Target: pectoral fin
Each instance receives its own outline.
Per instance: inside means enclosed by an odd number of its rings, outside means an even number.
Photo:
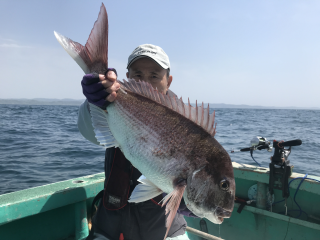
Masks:
[[[89,102],[89,106],[91,117],[92,123],[97,141],[101,144],[100,145],[106,147],[104,148],[117,147],[119,146],[119,144],[114,137],[109,127],[107,119],[107,115],[104,110],[90,103]]]
[[[132,202],[137,203],[146,201],[151,199],[161,194],[163,191],[160,189],[144,176],[143,175],[137,180],[142,184],[138,184],[134,189],[132,193],[128,202]]]
[[[163,200],[163,202],[162,206],[163,206],[167,203],[166,207],[165,212],[167,216],[166,222],[166,226],[167,230],[164,239],[166,238],[175,216],[179,207],[186,185],[185,183],[181,183],[177,185],[172,192],[167,195]],[[169,212],[169,216],[168,214]]]

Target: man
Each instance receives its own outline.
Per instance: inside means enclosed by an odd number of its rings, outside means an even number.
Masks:
[[[93,219],[93,230],[89,238],[92,239],[117,240],[123,238],[126,240],[162,240],[166,232],[165,223],[165,208],[163,208],[157,203],[162,199],[162,195],[148,201],[140,203],[128,203],[127,200],[135,186],[138,184],[137,180],[142,174],[131,165],[118,148],[111,148],[106,150],[105,161],[105,173],[106,177],[104,190],[101,194],[102,198],[99,204],[97,212]],[[170,64],[168,56],[160,47],[149,44],[144,44],[136,48],[129,57],[127,67],[128,71],[126,75],[129,78],[148,82],[159,91],[165,94],[173,94],[169,89],[172,82],[172,77],[170,74]],[[87,99],[80,107],[78,122],[78,127],[82,135],[87,139],[96,144],[99,144],[95,137],[88,108],[88,101],[104,109],[116,99],[120,84],[116,82],[117,74],[116,69],[108,69],[105,75],[91,74],[85,75],[82,81],[83,91]],[[185,233],[186,223],[183,216],[177,213],[166,239],[185,240],[189,239]],[[182,202],[180,210],[185,210],[185,215],[192,215]]]

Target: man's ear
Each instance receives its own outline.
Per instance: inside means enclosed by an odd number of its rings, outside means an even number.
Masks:
[[[172,75],[171,74],[168,78],[167,83],[167,90],[168,90],[171,84],[173,79]]]
[[[129,78],[129,72],[126,73],[127,78]]]

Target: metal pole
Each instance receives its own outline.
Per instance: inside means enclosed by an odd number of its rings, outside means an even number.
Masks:
[[[89,232],[88,227],[87,214],[86,201],[82,201],[74,204],[75,216],[75,240],[81,240],[85,239],[88,236]]]
[[[258,182],[257,185],[257,197],[256,204],[257,208],[264,209],[266,209],[267,199],[267,185],[264,183]]]
[[[187,232],[203,238],[209,240],[223,240],[223,239],[212,235],[201,231],[187,226],[186,229]]]

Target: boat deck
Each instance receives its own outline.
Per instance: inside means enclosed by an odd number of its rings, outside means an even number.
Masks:
[[[88,233],[88,218],[93,198],[103,188],[104,180],[104,172],[92,175],[11,193],[0,195],[0,239],[34,239],[62,240],[83,239]],[[297,216],[297,211],[289,212],[288,216],[278,213],[285,212],[283,203],[276,204],[273,208],[273,212],[258,208],[254,204],[244,207],[242,213],[238,213],[239,204],[236,203],[231,218],[225,220],[223,224],[217,225],[205,220],[205,226],[200,224],[200,218],[186,218],[189,226],[201,230],[207,229],[207,233],[226,239],[235,239],[239,240],[258,239],[275,240],[292,239],[303,240],[320,239],[320,186],[319,182],[305,179],[295,198],[304,212],[299,219],[293,216]],[[266,187],[269,181],[269,170],[265,168],[259,168],[249,165],[233,163],[236,185],[236,197],[247,198],[248,188],[257,183]],[[290,188],[291,196],[294,194],[301,180],[291,182]],[[290,196],[288,203],[289,210],[298,209]],[[282,200],[280,190],[275,190],[275,201]],[[189,233],[190,240],[201,240],[201,238]],[[303,174],[294,173],[290,178],[303,177]],[[318,176],[307,176],[316,179],[320,181]]]

